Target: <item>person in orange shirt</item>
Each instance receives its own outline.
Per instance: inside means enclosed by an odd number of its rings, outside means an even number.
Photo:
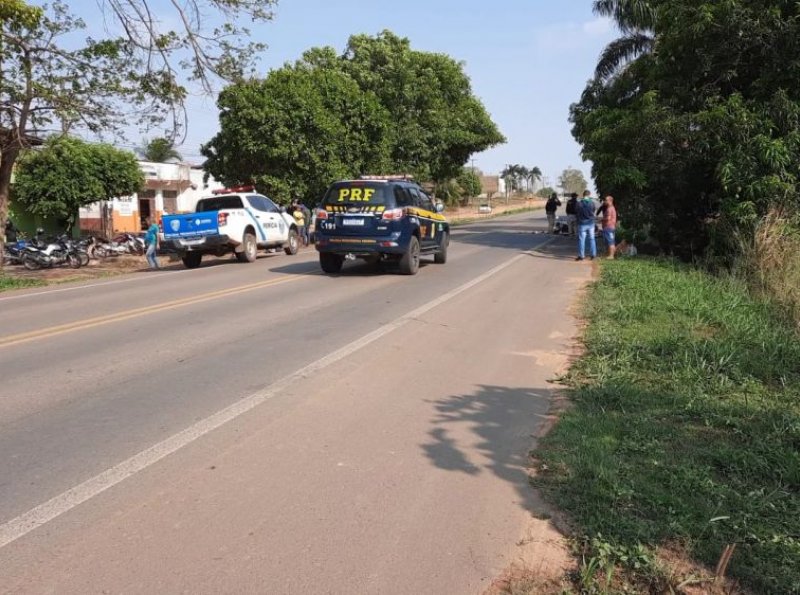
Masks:
[[[608,194],[604,200],[602,210],[602,233],[608,247],[608,259],[615,259],[616,249],[615,235],[617,223],[617,212],[614,203],[614,198]]]

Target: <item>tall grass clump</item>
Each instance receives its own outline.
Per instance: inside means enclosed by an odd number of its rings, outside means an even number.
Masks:
[[[759,295],[775,301],[800,329],[800,216],[790,216],[780,210],[772,210],[757,225],[752,235],[748,234],[745,239],[740,236],[739,245],[739,254],[734,269],[736,274],[745,279]]]

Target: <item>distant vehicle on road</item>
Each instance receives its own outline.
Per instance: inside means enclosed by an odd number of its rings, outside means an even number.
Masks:
[[[396,262],[402,274],[413,275],[418,272],[421,255],[432,254],[437,264],[446,263],[450,236],[450,227],[442,213],[444,207],[442,203],[434,203],[430,196],[408,176],[364,176],[357,180],[338,181],[330,186],[316,212],[315,223],[315,238],[321,267],[325,273],[339,273],[346,259],[360,259],[377,264],[384,261]]]
[[[258,249],[283,248],[288,255],[295,255],[299,248],[299,237],[294,220],[280,207],[265,196],[255,193],[253,187],[234,187],[214,191],[212,196],[198,201],[195,213],[187,214],[165,215],[162,220],[162,228],[164,249],[178,253],[186,268],[195,268],[200,265],[203,255],[208,254],[219,256],[233,252],[240,262],[255,262]]]

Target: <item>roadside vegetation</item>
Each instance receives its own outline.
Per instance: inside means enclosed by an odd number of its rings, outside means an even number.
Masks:
[[[643,237],[651,250],[675,255],[716,272],[737,274],[757,292],[775,296],[800,324],[800,296],[798,290],[800,211],[800,48],[794,41],[800,37],[800,4],[792,0],[730,0],[725,2],[688,0],[595,0],[595,12],[615,19],[621,34],[600,56],[595,76],[571,111],[574,137],[582,146],[585,159],[593,161],[593,176],[601,193],[614,195],[622,223]]]
[[[23,279],[11,277],[0,273],[0,292],[16,289],[21,289],[46,285],[46,282],[36,279]]]
[[[716,277],[671,260],[631,259],[604,263],[600,280],[590,289],[585,302],[585,350],[565,379],[574,404],[535,452],[537,472],[534,484],[573,519],[577,534],[587,536],[577,545],[581,564],[573,580],[578,592],[668,592],[682,584],[712,593],[715,586],[708,579],[726,552],[731,558],[725,574],[749,591],[761,593],[800,593],[800,340],[788,320],[788,313],[771,301],[758,299],[740,282]],[[687,559],[697,560],[709,570],[705,575],[681,576],[674,562]]]

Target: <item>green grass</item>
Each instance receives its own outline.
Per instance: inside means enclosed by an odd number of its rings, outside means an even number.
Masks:
[[[618,548],[677,546],[713,570],[726,544],[738,543],[728,574],[756,593],[800,593],[800,339],[774,307],[756,300],[741,286],[665,260],[627,259],[603,264],[601,277],[586,296],[585,315],[589,323],[585,333],[586,351],[566,377],[574,404],[535,452],[542,469],[534,484],[571,516],[587,537]]]
[[[0,292],[16,289],[18,289],[41,286],[46,285],[43,281],[32,279],[21,279],[10,277],[0,273]]]

